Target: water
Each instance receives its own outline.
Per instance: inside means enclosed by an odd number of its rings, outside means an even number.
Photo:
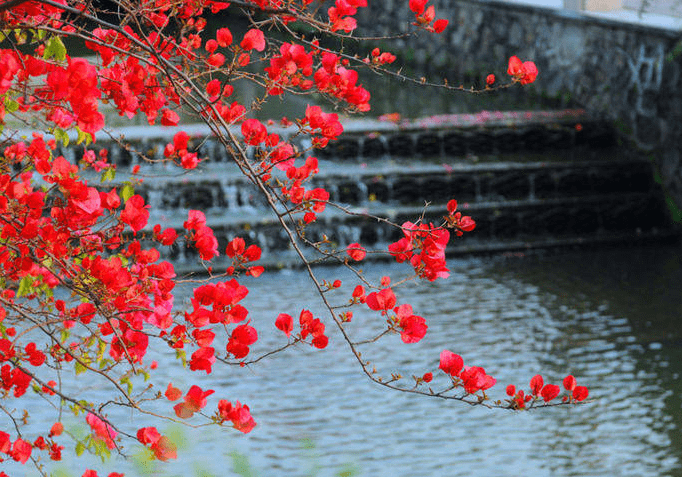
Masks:
[[[165,430],[186,437],[179,461],[154,468],[155,475],[199,475],[202,470],[214,475],[335,475],[346,469],[365,476],[465,475],[602,476],[682,476],[682,288],[682,254],[679,247],[623,248],[604,250],[450,260],[451,279],[400,290],[399,301],[412,303],[416,313],[426,316],[430,332],[419,344],[403,345],[395,335],[363,351],[383,372],[398,371],[407,376],[437,370],[439,353],[444,347],[462,355],[466,364],[480,365],[499,380],[491,395],[501,399],[507,383],[525,386],[536,372],[557,383],[569,372],[590,389],[591,404],[519,413],[470,407],[466,405],[387,391],[365,379],[336,332],[329,328],[330,346],[323,352],[300,346],[246,369],[216,367],[203,385],[216,390],[213,406],[219,397],[248,403],[259,425],[247,436],[230,429]],[[306,276],[301,271],[283,271],[248,280],[250,317],[262,336],[253,354],[283,343],[283,336],[273,328],[274,320],[279,312],[297,313],[305,303],[319,316],[323,313],[305,284]],[[357,311],[349,330],[361,336],[382,325],[375,314]],[[399,265],[367,265],[373,277],[404,271]],[[111,469],[128,469],[127,475],[140,475],[145,468],[117,459]],[[350,287],[350,276],[340,269],[322,269],[322,278],[341,278]],[[159,382],[187,386],[186,376],[161,376]],[[250,474],[229,471],[246,458]],[[83,462],[66,464],[73,474],[82,472]],[[93,461],[93,469],[109,468]]]

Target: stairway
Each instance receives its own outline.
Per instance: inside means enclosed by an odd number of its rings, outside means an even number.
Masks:
[[[651,163],[618,146],[617,136],[608,124],[579,110],[538,112],[484,112],[473,115],[436,116],[415,121],[393,122],[370,120],[344,122],[345,134],[326,149],[314,152],[320,160],[320,173],[313,183],[330,191],[331,199],[357,214],[350,216],[330,207],[307,229],[306,236],[316,242],[326,234],[339,248],[356,241],[368,248],[382,248],[401,237],[400,231],[362,216],[366,213],[386,217],[395,222],[414,221],[423,213],[425,220],[440,223],[448,199],[457,198],[460,211],[477,221],[476,230],[452,241],[449,253],[478,253],[670,239],[678,236],[669,219],[662,192],[655,181]],[[182,128],[198,138],[200,157],[209,157],[201,173],[187,173],[174,166],[142,164],[136,150],[158,158],[175,131],[169,129],[136,127],[118,131],[132,141],[133,151],[100,140],[96,146],[110,148],[110,160],[117,164],[121,181],[133,165],[141,164],[141,174],[154,175],[136,192],[143,194],[154,212],[149,223],[180,228],[190,209],[203,209],[219,241],[221,254],[227,242],[237,234],[262,247],[266,265],[285,265],[293,259],[291,247],[257,191],[239,173],[213,138],[205,138],[206,131],[198,125]],[[200,266],[194,250],[176,244],[169,254],[178,269],[190,271]],[[73,147],[60,153],[77,156]],[[280,129],[282,137],[294,130]]]

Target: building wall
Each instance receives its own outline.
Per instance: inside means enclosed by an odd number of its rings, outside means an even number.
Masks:
[[[450,27],[442,35],[423,34],[416,38],[387,40],[387,46],[398,52],[417,69],[434,77],[445,76],[451,85],[472,78],[484,78],[487,72],[505,76],[507,59],[512,55],[535,61],[540,73],[534,87],[542,94],[567,96],[590,111],[600,113],[621,125],[635,144],[655,156],[667,191],[682,207],[682,42],[682,33],[585,16],[575,12],[486,0],[438,0],[437,16],[450,19]],[[384,0],[371,3],[369,9],[361,9],[360,31],[393,38],[406,30],[414,18],[403,0]]]

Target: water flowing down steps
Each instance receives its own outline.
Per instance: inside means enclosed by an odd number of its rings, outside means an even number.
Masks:
[[[320,241],[325,234],[339,248],[356,241],[369,248],[382,248],[401,237],[399,230],[362,216],[368,214],[388,217],[392,222],[414,221],[423,214],[425,220],[440,223],[448,199],[456,198],[464,215],[471,215],[478,223],[475,231],[452,241],[449,253],[479,253],[567,246],[673,239],[680,234],[671,225],[662,191],[654,179],[652,163],[617,145],[617,135],[609,124],[580,110],[521,112],[484,112],[477,114],[438,116],[412,121],[357,120],[344,122],[345,134],[326,149],[311,152],[320,159],[320,173],[312,184],[328,189],[333,200],[354,214],[350,215],[330,206],[305,233],[311,241]],[[143,127],[121,128],[112,135],[124,135],[134,146],[128,150],[100,139],[95,146],[110,148],[110,158],[118,167],[117,181],[123,181],[132,167],[140,164],[140,174],[150,176],[138,190],[152,206],[150,229],[155,223],[180,229],[189,209],[203,209],[219,241],[221,254],[228,240],[239,235],[263,248],[263,261],[270,266],[288,265],[294,257],[291,247],[259,193],[229,161],[226,153],[201,125],[184,126],[204,159],[199,171],[187,173],[172,165],[144,163],[138,151],[158,160],[176,130],[169,128]],[[180,271],[201,269],[196,252],[178,244],[169,253]],[[59,152],[75,160],[80,154],[72,147]],[[292,127],[275,130],[283,137],[295,133]]]

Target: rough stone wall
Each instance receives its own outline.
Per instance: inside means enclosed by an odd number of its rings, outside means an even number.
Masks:
[[[534,87],[541,93],[552,95],[569,95],[578,105],[617,121],[637,145],[655,156],[667,191],[682,208],[682,54],[681,33],[584,16],[579,13],[481,0],[437,0],[437,15],[451,20],[449,28],[441,35],[422,34],[418,37],[387,41],[387,45],[422,72],[447,77],[451,84],[482,77],[491,72],[506,78],[506,61],[513,53],[523,60],[532,59],[537,65],[540,73]],[[383,36],[395,36],[406,31],[413,17],[404,0],[372,1],[360,18],[360,31]]]

